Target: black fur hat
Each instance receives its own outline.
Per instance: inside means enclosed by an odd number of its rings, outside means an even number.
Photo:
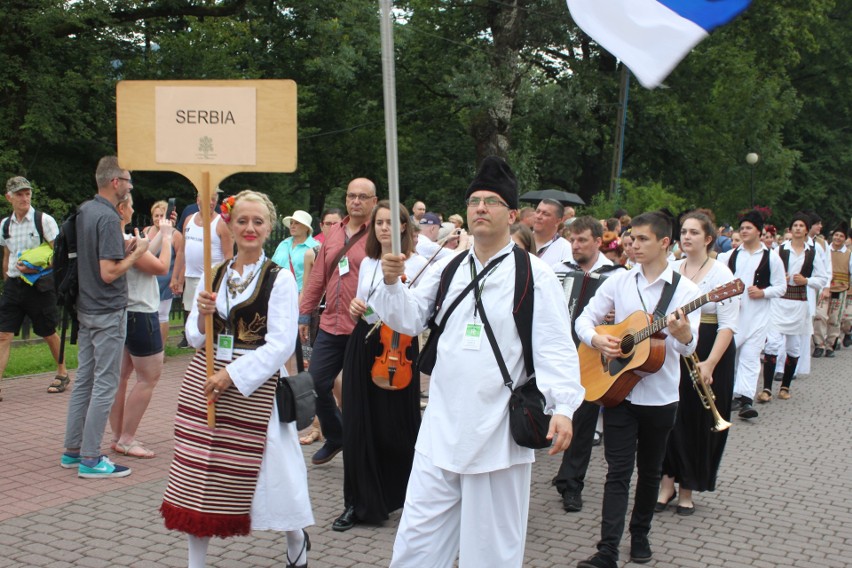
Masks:
[[[814,221],[813,215],[800,211],[794,214],[790,222],[791,227],[795,221],[800,221],[804,223],[809,232]]]
[[[483,160],[475,177],[466,191],[465,199],[469,198],[473,192],[482,190],[494,192],[503,198],[511,209],[518,209],[519,198],[517,180],[510,167],[503,159],[496,156],[488,156]]]
[[[741,216],[738,221],[738,226],[744,222],[748,222],[754,225],[759,232],[763,231],[765,220],[763,216],[759,211],[755,210],[751,210]]]

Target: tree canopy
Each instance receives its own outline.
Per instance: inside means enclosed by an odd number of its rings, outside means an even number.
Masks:
[[[0,167],[3,176],[24,175],[37,185],[36,204],[60,216],[95,192],[93,174],[98,157],[115,152],[115,84],[122,79],[199,79],[290,78],[298,83],[299,165],[295,175],[240,174],[222,183],[228,193],[250,186],[268,193],[284,214],[298,207],[317,214],[326,206],[340,206],[346,183],[358,175],[376,180],[380,195],[387,194],[378,4],[377,0],[128,0],[122,1],[10,0],[0,4],[0,17],[7,25],[0,43]],[[727,222],[749,206],[752,178],[757,203],[771,208],[782,225],[797,208],[818,208],[829,224],[852,213],[850,114],[850,0],[755,0],[742,16],[704,40],[656,91],[631,85],[625,135],[623,189],[655,188],[655,195],[675,195],[674,208],[708,206]],[[576,27],[563,0],[402,0],[394,3],[400,185],[404,203],[423,200],[431,210],[462,212],[462,195],[480,159],[492,153],[508,158],[523,190],[556,188],[577,193],[588,202],[607,203],[618,102],[620,63]],[[178,175],[135,171],[136,197],[140,212],[152,201],[176,195],[183,205],[194,200],[191,185]],[[752,167],[744,159],[748,152],[757,152],[761,159]],[[644,203],[641,197],[625,195],[621,205]]]

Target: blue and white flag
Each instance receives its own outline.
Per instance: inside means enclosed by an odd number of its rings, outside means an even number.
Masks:
[[[727,23],[748,7],[752,0],[567,0],[568,7],[574,20],[580,28],[598,43],[628,66],[643,86],[653,88],[659,85],[686,55],[715,28]]]

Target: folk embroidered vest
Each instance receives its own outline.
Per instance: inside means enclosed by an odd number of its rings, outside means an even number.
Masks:
[[[846,252],[831,250],[832,270],[832,278],[830,288],[830,292],[841,292],[846,291],[849,287],[850,281],[849,262],[852,255],[852,249],[847,248]]]
[[[214,334],[218,335],[224,332],[227,327],[234,336],[234,349],[254,350],[264,344],[267,331],[268,306],[274,284],[280,269],[278,265],[267,259],[263,264],[257,277],[258,281],[251,296],[244,301],[231,307],[227,323],[217,312],[214,316],[213,322]],[[218,291],[227,271],[228,263],[226,262],[218,267],[214,276],[213,289]]]

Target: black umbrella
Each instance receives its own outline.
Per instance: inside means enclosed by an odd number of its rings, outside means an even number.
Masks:
[[[539,202],[544,199],[552,199],[558,201],[564,205],[585,205],[584,200],[576,194],[555,189],[547,189],[527,192],[518,199],[525,202]]]

